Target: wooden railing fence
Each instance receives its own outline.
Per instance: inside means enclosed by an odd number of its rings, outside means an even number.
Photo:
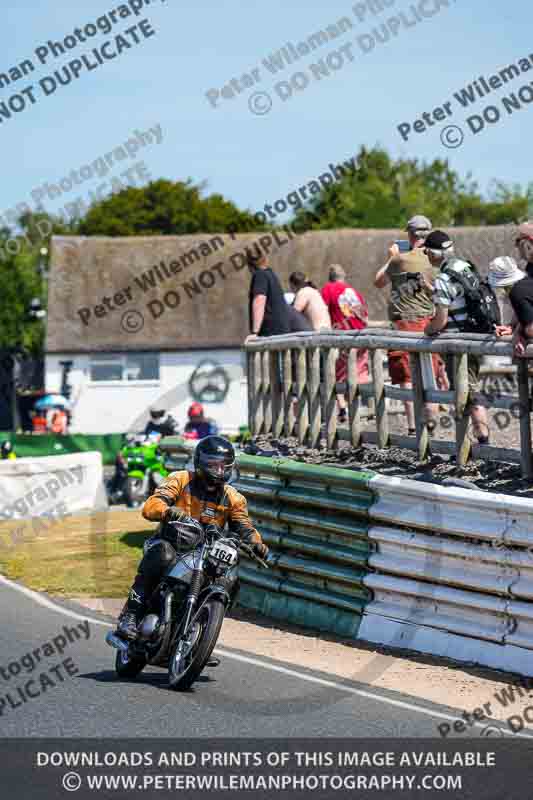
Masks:
[[[520,463],[523,477],[533,477],[531,438],[531,400],[527,357],[514,360],[518,392],[482,395],[490,408],[511,410],[519,422],[520,448],[504,448],[473,443],[469,435],[469,393],[467,363],[467,355],[507,357],[510,367],[513,356],[511,339],[486,335],[447,333],[434,337],[387,329],[368,328],[357,332],[331,331],[316,333],[299,333],[253,340],[246,344],[248,375],[249,423],[252,435],[267,434],[277,437],[295,435],[300,443],[313,447],[336,448],[341,439],[347,440],[355,447],[366,442],[384,448],[395,446],[415,449],[422,461],[431,453],[455,454],[458,465],[465,465],[469,458],[495,459]],[[454,391],[443,391],[423,385],[423,363],[431,353],[455,355]],[[416,425],[416,437],[390,433],[386,399],[413,400]],[[413,389],[403,389],[386,383],[384,366],[387,350],[406,350],[410,357]],[[424,411],[424,403],[454,406],[455,442],[445,441],[430,433]],[[357,368],[357,351],[363,348],[369,351],[371,382],[359,384]],[[375,431],[362,430],[361,401],[374,400]],[[340,349],[348,351],[347,384],[336,384],[335,365]],[[337,421],[336,392],[344,392],[348,409],[348,429],[339,428]],[[533,344],[525,354],[533,359]]]

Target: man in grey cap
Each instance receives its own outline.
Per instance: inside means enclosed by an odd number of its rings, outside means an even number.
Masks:
[[[389,260],[376,274],[374,284],[379,289],[392,285],[388,308],[389,318],[397,330],[423,332],[434,312],[432,296],[432,284],[439,271],[433,269],[424,251],[425,240],[432,228],[431,220],[422,215],[416,215],[408,221],[406,228],[410,247],[409,252],[401,252],[396,242],[389,247]],[[403,388],[412,388],[409,353],[401,351],[390,351],[388,355],[390,382]],[[412,401],[406,401],[405,406],[409,435],[415,435],[415,421]],[[442,364],[439,356],[433,356],[433,366],[436,376],[442,371]],[[431,405],[426,404],[426,414],[430,420],[436,409]]]

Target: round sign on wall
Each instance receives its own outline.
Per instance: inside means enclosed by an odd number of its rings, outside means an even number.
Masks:
[[[224,368],[219,364],[211,360],[204,360],[195,369],[189,381],[189,387],[191,396],[195,401],[205,403],[222,403],[226,397],[229,390],[230,379]]]

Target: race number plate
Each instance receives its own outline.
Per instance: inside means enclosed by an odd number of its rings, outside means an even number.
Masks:
[[[210,556],[215,559],[229,566],[233,565],[237,560],[238,554],[236,549],[228,545],[221,543],[217,543],[210,549]]]

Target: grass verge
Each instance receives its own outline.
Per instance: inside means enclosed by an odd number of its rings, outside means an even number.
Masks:
[[[0,573],[35,590],[66,597],[126,597],[140,559],[144,540],[154,532],[156,525],[143,520],[139,511],[110,511],[90,515],[67,517],[54,521],[41,518],[2,523],[0,531]]]

